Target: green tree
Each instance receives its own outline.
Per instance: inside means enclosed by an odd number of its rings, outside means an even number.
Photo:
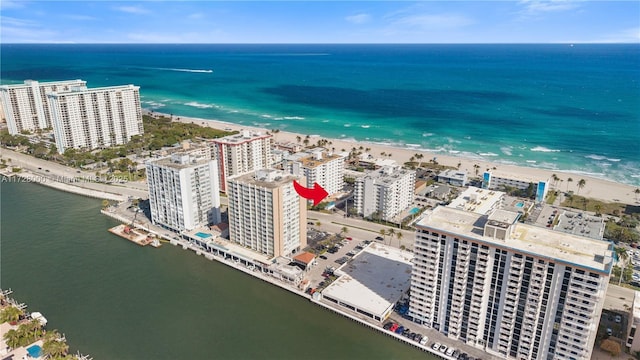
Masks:
[[[584,188],[586,184],[586,180],[584,179],[580,179],[577,184],[578,189],[578,193],[579,195],[579,191]]]
[[[102,208],[105,209],[108,207],[109,207],[109,200],[104,199],[102,202]]]
[[[380,234],[383,238],[383,242],[385,241],[387,233],[385,229],[380,229],[379,234],[380,232]]]
[[[596,216],[600,216],[601,215],[602,205],[598,203],[597,202],[594,206]]]
[[[42,350],[46,357],[55,359],[57,358],[64,357],[67,353],[69,349],[68,345],[65,342],[56,340],[50,340],[43,343]]]
[[[567,180],[567,191],[568,193],[568,188],[570,183],[574,181],[573,180],[570,176]]]
[[[347,234],[348,232],[348,228],[345,226],[344,225],[341,229],[340,235],[341,234]]]
[[[614,251],[618,260],[624,264],[626,264],[626,262],[628,258],[628,253],[626,248],[622,247],[616,247],[615,246]],[[620,285],[623,277],[619,275],[619,284],[617,285]],[[620,271],[620,266],[618,271],[619,273]]]
[[[394,235],[396,234],[395,229],[391,228],[387,230],[387,234],[390,236],[390,240],[389,245],[391,244],[391,240],[392,240]]]
[[[23,311],[16,307],[13,306],[9,306],[2,310],[0,314],[0,323],[7,322],[16,322],[19,320],[20,316],[24,314]]]
[[[21,335],[18,331],[14,329],[11,329],[4,334],[3,338],[8,346],[12,349],[14,349],[20,346],[21,340]]]
[[[403,237],[403,233],[401,231],[397,231],[399,232],[395,232],[397,233],[395,234],[398,241],[398,247],[400,247],[401,240]]]

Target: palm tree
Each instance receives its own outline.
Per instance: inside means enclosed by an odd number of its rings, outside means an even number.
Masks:
[[[601,215],[601,213],[602,205],[598,203],[597,203],[594,205],[595,213],[597,216]]]
[[[615,247],[614,250],[616,257],[625,265],[628,258],[628,253],[626,248],[622,247]],[[620,266],[621,270],[619,278],[619,284],[617,285],[620,285],[623,277],[623,269],[627,266]]]
[[[300,143],[302,139],[300,136],[296,136],[296,139],[298,143]]]
[[[322,225],[320,221],[318,221],[314,224],[319,227],[320,226]]]
[[[0,323],[5,322],[17,322],[19,319],[22,314],[23,316],[23,311],[18,308],[13,306],[9,306],[2,310],[0,314]]]
[[[573,180],[570,176],[567,180],[567,193],[568,191],[569,183],[573,182]]]
[[[42,350],[45,356],[46,357],[55,359],[63,356],[67,354],[69,347],[65,342],[55,340],[51,340],[43,343]]]
[[[636,201],[638,201],[638,198],[640,194],[640,188],[636,188],[634,191],[634,192],[636,195]]]
[[[344,225],[341,229],[341,234],[347,234],[348,232],[348,228],[345,226]]]
[[[391,228],[388,231],[387,229],[387,233],[390,237],[390,240],[389,245],[391,244],[391,240],[395,234],[396,234],[395,229]]]
[[[475,170],[475,174],[477,177],[479,170],[480,166],[478,164],[474,164],[473,166]]]
[[[403,235],[401,231],[397,231],[399,232],[396,232],[396,237],[398,241],[398,247],[400,247],[400,243],[402,238],[403,238]]]
[[[387,234],[385,229],[380,229],[379,234],[380,232],[380,234],[383,238],[383,244],[386,237]]]
[[[553,184],[554,182],[554,186],[556,185],[559,179],[559,177],[554,173],[554,175],[553,173],[551,177],[552,179]]]
[[[584,188],[586,184],[586,180],[584,179],[580,179],[577,184],[578,189],[578,193],[579,195],[579,191],[583,188]]]
[[[21,335],[17,330],[13,329],[11,329],[4,334],[3,338],[5,341],[7,346],[8,346],[13,349],[14,349],[20,346],[21,339]]]

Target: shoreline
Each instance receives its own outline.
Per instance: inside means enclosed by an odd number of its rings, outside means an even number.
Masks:
[[[345,139],[326,138],[318,135],[308,135],[312,144],[320,139],[327,139],[332,143],[326,147],[335,148],[337,153],[343,149],[349,151],[353,148],[370,148],[369,153],[376,157],[380,157],[380,153],[391,154],[390,158],[396,161],[398,165],[402,165],[417,153],[425,156],[419,161],[427,162],[431,159],[436,158],[439,164],[452,167],[457,167],[461,170],[466,170],[469,177],[480,177],[485,170],[492,170],[498,175],[507,174],[539,180],[551,179],[552,175],[556,174],[560,180],[555,184],[551,184],[550,191],[557,190],[561,192],[572,191],[577,195],[609,202],[619,202],[631,205],[639,205],[638,196],[634,192],[638,187],[632,185],[620,183],[612,180],[599,178],[589,174],[584,174],[560,170],[552,170],[493,162],[465,157],[441,154],[417,149],[413,150],[396,146],[356,140],[351,138]],[[305,138],[307,134],[284,131],[273,133],[271,129],[232,123],[219,120],[179,116],[173,114],[173,122],[191,123],[223,130],[228,129],[239,131],[243,129],[264,132],[271,132],[275,141],[279,142],[283,141],[297,143],[297,137]],[[587,182],[583,188],[578,189],[577,183],[581,178]],[[161,112],[153,111],[153,115],[172,116]],[[149,110],[144,109],[145,113],[150,114]],[[479,166],[477,175],[475,165]],[[571,178],[572,182],[567,181]]]

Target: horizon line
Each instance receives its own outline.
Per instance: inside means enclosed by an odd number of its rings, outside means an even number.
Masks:
[[[306,43],[302,42],[275,42],[271,43],[267,42],[263,43],[257,42],[221,42],[215,43],[195,42],[191,43],[189,42],[181,43],[169,42],[165,43],[161,42],[62,42],[3,42],[2,45],[579,45],[640,45],[640,42],[605,42],[572,41],[554,42],[454,42],[449,43],[443,42],[427,42],[423,43],[415,42],[365,43],[360,43],[356,42],[352,43],[313,42]]]

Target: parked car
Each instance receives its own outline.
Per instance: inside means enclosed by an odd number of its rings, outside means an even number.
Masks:
[[[621,315],[616,315],[615,320],[616,323],[621,323],[622,319]]]
[[[383,329],[388,330],[395,324],[391,322],[388,322],[384,324]]]
[[[445,353],[448,347],[447,346],[443,344],[444,345],[440,345],[440,347],[439,351]]]
[[[441,344],[436,342],[436,343],[433,344],[432,347],[433,350],[439,350],[439,349],[441,345]]]
[[[456,350],[453,348],[449,348],[447,349],[445,354],[448,356],[452,356],[454,351]]]
[[[606,331],[606,332],[608,336],[612,336],[612,330],[611,328],[607,328]]]
[[[389,331],[394,332],[399,328],[399,325],[394,323],[389,329]]]
[[[424,346],[425,345],[427,344],[428,340],[429,340],[427,336],[423,336],[421,340],[420,339],[419,343]]]
[[[325,260],[329,259],[325,256],[323,255],[322,255],[320,255],[319,258]]]
[[[404,330],[404,326],[400,326],[396,329],[395,333],[397,334],[401,334]]]

